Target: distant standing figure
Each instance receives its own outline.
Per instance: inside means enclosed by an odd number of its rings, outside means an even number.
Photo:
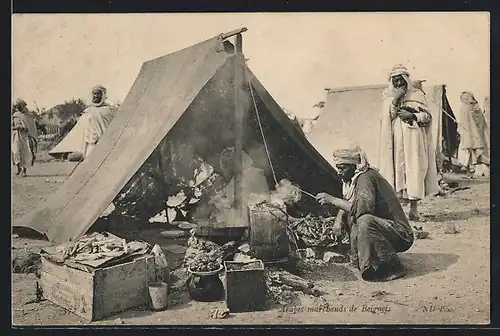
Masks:
[[[83,136],[84,138],[82,151],[85,159],[95,147],[109,125],[116,114],[117,108],[109,105],[106,103],[107,91],[105,87],[101,86],[97,86],[92,89],[92,105],[86,109],[84,111],[81,117],[85,125]]]
[[[25,121],[23,117],[21,112],[17,111],[13,114],[12,123],[11,146],[11,154],[12,164],[16,166],[17,169],[16,174],[17,175],[27,176],[27,167],[31,167],[33,165],[34,161],[33,153],[30,144],[28,126]]]
[[[485,117],[479,106],[477,101],[471,92],[463,92],[460,97],[462,104],[458,120],[459,126],[458,130],[460,134],[459,155],[459,160],[467,173],[471,174],[475,172],[478,175],[487,174],[488,167],[490,163],[488,145],[489,139],[488,129]]]
[[[483,109],[484,115],[486,121],[488,134],[488,147],[490,147],[489,136],[490,138],[491,132],[490,134],[491,129],[490,118],[490,102],[489,97],[485,97]]]
[[[21,118],[22,118],[27,127],[29,142],[30,149],[32,153],[32,161],[31,166],[33,165],[36,158],[37,149],[38,143],[38,134],[36,122],[35,118],[32,116],[27,108],[27,103],[21,99],[17,99],[16,104],[15,104],[18,110],[21,114]]]
[[[427,101],[422,91],[411,83],[409,71],[402,65],[396,65],[391,72],[389,80],[389,86],[383,93],[383,108],[380,120],[379,151],[377,167],[382,175],[393,187],[400,199],[410,201],[409,219],[415,221],[425,221],[425,219],[418,211],[417,205],[425,196],[439,192],[435,145],[431,135],[432,123],[432,118],[427,105]]]

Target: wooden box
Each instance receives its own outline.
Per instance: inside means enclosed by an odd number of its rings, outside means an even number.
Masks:
[[[227,308],[233,313],[259,311],[265,310],[266,300],[266,292],[267,290],[265,280],[264,265],[260,259],[247,262],[224,261],[225,275],[225,299]],[[258,264],[251,269],[232,269],[232,266],[242,266],[246,264]]]
[[[122,311],[148,304],[148,284],[154,281],[155,272],[154,267],[154,257],[148,255],[123,264],[97,269],[90,273],[63,265],[58,265],[42,257],[41,274],[41,284],[44,298],[90,321],[95,321]]]

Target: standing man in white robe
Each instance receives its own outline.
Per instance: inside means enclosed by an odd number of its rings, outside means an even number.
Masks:
[[[12,115],[11,132],[11,154],[12,164],[17,167],[16,175],[27,176],[27,168],[33,166],[34,160],[33,152],[31,148],[29,133],[29,128],[23,116],[22,112],[17,111]]]
[[[36,156],[38,144],[38,133],[34,116],[30,113],[27,107],[27,103],[22,99],[17,99],[15,104],[16,108],[21,114],[19,115],[27,126],[29,146],[32,156],[32,161],[30,166],[33,166]]]
[[[107,91],[105,87],[101,86],[97,86],[92,89],[92,105],[84,111],[81,117],[84,124],[85,125],[83,135],[83,146],[82,151],[85,159],[95,147],[116,114],[117,108],[109,105],[106,103]]]
[[[460,140],[458,158],[464,169],[470,176],[474,175],[479,176],[484,175],[489,176],[489,166],[490,162],[489,153],[489,135],[488,128],[485,116],[473,94],[470,92],[463,92],[460,97],[462,104],[458,117]]]
[[[485,97],[484,102],[483,110],[487,128],[488,136],[487,141],[488,139],[488,148],[490,145],[490,136],[491,132],[490,115],[490,102],[489,97]]]
[[[424,217],[418,212],[418,202],[428,195],[439,191],[435,146],[432,137],[432,117],[428,110],[426,98],[420,88],[416,88],[409,79],[410,75],[406,68],[398,63],[392,70],[389,80],[389,86],[383,93],[383,108],[380,118],[380,130],[378,163],[377,167],[382,175],[393,187],[400,199],[410,202],[409,219],[413,221],[425,221]]]

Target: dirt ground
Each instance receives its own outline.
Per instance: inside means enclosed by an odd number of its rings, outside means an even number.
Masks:
[[[169,297],[169,307],[166,311],[154,313],[144,309],[131,310],[90,324],[95,325],[218,324],[488,324],[490,320],[490,188],[488,179],[465,180],[456,175],[451,177],[459,180],[460,186],[467,186],[471,189],[458,191],[445,197],[433,197],[421,205],[422,212],[430,219],[423,226],[430,234],[428,239],[416,240],[410,251],[399,254],[409,273],[405,278],[385,283],[371,283],[360,280],[358,273],[343,264],[331,264],[304,277],[314,280],[318,289],[326,293],[321,300],[303,294],[295,304],[284,307],[275,307],[262,312],[231,314],[227,319],[212,319],[208,317],[211,308],[225,306],[224,302],[204,303],[189,301],[186,293],[172,292]],[[84,325],[89,324],[81,318],[47,301],[25,305],[26,301],[33,299],[36,277],[32,274],[12,274],[12,312],[14,325]],[[24,178],[13,175],[13,217],[21,216],[54,193],[74,167],[75,163],[61,162],[37,162]],[[38,251],[40,247],[49,244],[45,241],[13,237],[13,248]],[[461,231],[457,234],[444,234],[447,223],[455,223]]]

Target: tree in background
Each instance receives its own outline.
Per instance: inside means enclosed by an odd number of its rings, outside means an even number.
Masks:
[[[66,101],[62,104],[55,106],[54,110],[57,110],[59,117],[64,124],[69,120],[78,118],[86,108],[87,106],[83,100],[78,98],[77,99],[73,98],[72,100]]]
[[[43,115],[41,114],[45,113],[46,109],[45,107],[40,108],[36,102],[37,101],[34,101],[35,107],[33,111],[33,113],[37,115],[38,116]]]

